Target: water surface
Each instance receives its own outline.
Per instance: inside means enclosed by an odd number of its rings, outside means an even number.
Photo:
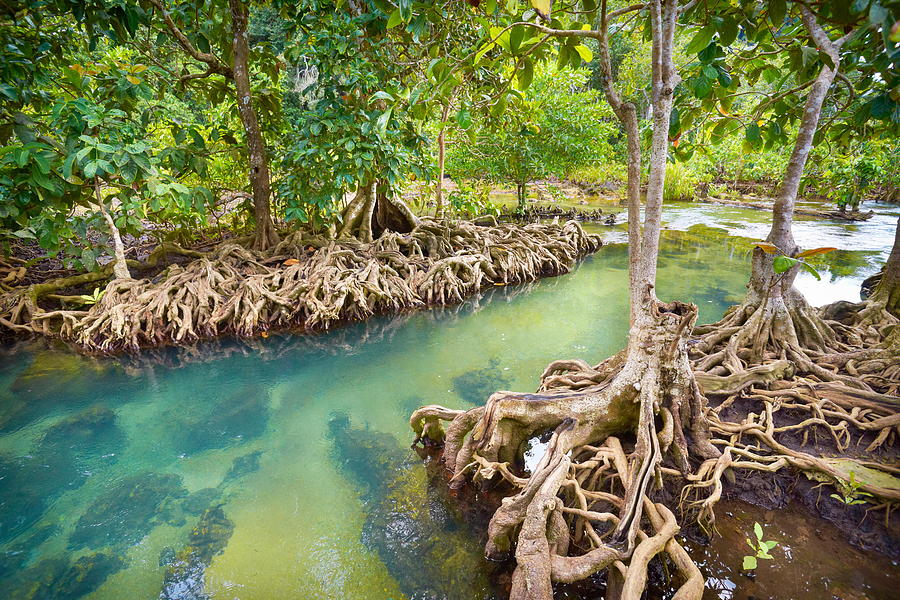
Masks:
[[[527,286],[493,289],[459,307],[380,318],[317,336],[278,335],[246,345],[230,341],[210,342],[190,351],[171,349],[142,360],[91,359],[36,343],[3,350],[0,360],[0,583],[9,598],[211,598],[215,599],[328,598],[368,599],[495,598],[478,533],[462,523],[410,448],[409,412],[425,402],[466,409],[498,389],[533,390],[546,363],[562,356],[596,362],[622,348],[627,330],[627,248],[611,243],[568,275]],[[670,209],[660,257],[659,296],[696,302],[702,321],[714,320],[742,296],[749,271],[748,246],[765,214],[680,204]],[[843,249],[841,260],[821,263],[828,294],[855,301],[859,280],[876,269],[893,239],[880,220],[872,224],[831,226],[844,231],[861,228],[850,237],[815,230]],[[804,292],[820,289],[802,278]],[[621,234],[597,227],[613,240]]]

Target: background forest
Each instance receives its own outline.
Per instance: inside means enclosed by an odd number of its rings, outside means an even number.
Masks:
[[[57,255],[65,268],[92,270],[112,256],[114,236],[189,244],[258,231],[258,248],[274,241],[269,227],[303,223],[324,230],[338,226],[346,195],[376,177],[396,193],[414,192],[419,213],[449,211],[468,216],[494,211],[486,187],[514,190],[522,204],[530,182],[551,178],[574,181],[623,196],[626,136],[602,94],[596,40],[566,45],[549,60],[538,62],[539,40],[519,26],[490,39],[495,1],[460,11],[457,5],[413,16],[412,2],[373,0],[362,14],[335,9],[333,2],[174,2],[125,2],[4,2],[0,23],[0,238],[5,251],[30,244],[34,256]],[[799,45],[776,52],[779,40],[758,42],[759,55],[749,56],[753,43],[732,19],[719,16],[677,29],[675,62],[683,73],[670,123],[671,154],[664,197],[671,201],[748,192],[772,196],[788,159],[803,95],[823,54]],[[803,177],[802,192],[855,210],[863,199],[897,200],[900,183],[896,74],[881,58],[859,55],[861,68],[842,76],[826,104],[813,156]],[[637,28],[610,37],[613,74],[626,99],[636,104],[645,149],[649,146],[650,45]],[[231,33],[235,20],[247,19],[246,82],[236,67]],[[850,9],[884,21],[887,37],[894,17],[877,2],[854,2]],[[248,87],[247,110],[240,112],[235,89]],[[444,177],[459,185],[447,194]]]

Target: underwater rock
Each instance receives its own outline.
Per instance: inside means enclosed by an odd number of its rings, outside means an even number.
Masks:
[[[222,495],[219,488],[204,488],[192,493],[188,497],[184,499],[181,506],[184,512],[193,515],[199,515]]]
[[[103,553],[98,553],[78,558],[58,579],[55,583],[52,598],[60,600],[74,600],[82,597],[98,589],[109,576],[122,569],[125,564],[123,560],[117,556]]]
[[[483,560],[483,549],[477,538],[453,514],[441,490],[427,484],[424,467],[408,450],[401,448],[393,436],[365,428],[353,427],[346,416],[338,415],[329,422],[329,436],[333,443],[333,454],[346,476],[362,487],[364,504],[367,514],[362,533],[362,542],[377,553],[406,596],[414,600],[477,600],[494,598],[489,579],[490,564]]]
[[[65,452],[74,454],[78,458],[93,458],[121,450],[125,440],[125,436],[117,424],[116,412],[102,406],[95,406],[63,420],[45,431],[38,446],[40,452]]]
[[[221,485],[225,484],[259,470],[260,466],[260,458],[263,451],[256,451],[236,458],[233,462]]]
[[[210,414],[205,414],[193,420],[180,423],[175,432],[174,446],[178,452],[188,456],[212,449],[224,448],[237,443],[257,438],[266,430],[269,417],[269,396],[265,389],[259,386],[247,386],[214,406],[214,411]]]
[[[209,598],[204,589],[204,573],[214,557],[223,551],[234,530],[234,523],[227,518],[221,505],[205,510],[197,524],[192,530],[187,545],[179,551],[172,560],[168,562],[162,591],[158,597],[162,600],[205,600]]]
[[[124,442],[124,436],[116,423],[116,414],[107,408],[95,407],[69,417],[47,429],[31,453],[20,457],[0,457],[0,543],[7,541],[37,521],[58,496],[65,492],[78,488],[85,482],[89,465],[83,463],[103,456],[113,450],[120,449]]]
[[[471,404],[476,405],[484,404],[490,395],[499,390],[506,389],[511,383],[499,366],[499,359],[493,358],[485,368],[469,371],[453,379],[453,389],[462,399]]]
[[[57,497],[66,491],[79,488],[86,478],[77,468],[69,453],[42,452],[15,458],[0,456],[0,538],[0,544],[11,539],[36,522]]]
[[[98,553],[80,557],[73,564],[59,557],[43,560],[33,567],[21,572],[4,586],[5,597],[21,600],[76,600],[85,596],[99,588],[109,576],[122,569],[125,565],[124,561],[119,557],[104,553]]]
[[[0,580],[11,574],[21,570],[26,565],[30,562],[35,550],[51,537],[59,532],[59,527],[52,525],[48,525],[39,528],[23,540],[17,543],[0,554]]]
[[[120,390],[124,384],[139,383],[139,379],[122,379],[122,368],[110,361],[98,361],[71,352],[46,350],[34,354],[31,364],[23,370],[9,388],[8,401],[4,397],[4,409],[0,415],[0,432],[12,431],[59,410],[61,406],[79,405],[81,400],[96,397],[96,391],[114,380],[116,389]],[[128,398],[128,394],[116,393],[117,398]]]
[[[115,547],[130,546],[140,541],[160,522],[159,513],[168,499],[187,497],[187,490],[182,486],[182,477],[170,474],[145,473],[125,479],[94,501],[78,521],[69,541],[69,549]]]

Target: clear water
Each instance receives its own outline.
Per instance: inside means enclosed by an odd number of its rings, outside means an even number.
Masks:
[[[36,343],[3,350],[0,356],[0,587],[8,598],[232,598],[467,599],[495,597],[478,534],[458,521],[409,445],[408,413],[428,402],[463,408],[481,402],[495,389],[533,389],[544,366],[557,357],[577,357],[595,363],[624,344],[628,321],[625,246],[612,243],[565,276],[517,288],[496,288],[455,308],[377,319],[318,336],[275,336],[246,345],[227,341],[204,344],[193,350],[168,350],[142,360],[91,359]],[[765,219],[762,213],[690,205],[673,207],[660,258],[659,296],[698,303],[701,321],[712,321],[742,296],[749,269],[747,248],[748,227]],[[858,281],[874,270],[891,244],[893,231],[874,225],[842,240],[846,260],[822,265],[830,294],[856,300]],[[714,222],[722,231],[691,225]]]

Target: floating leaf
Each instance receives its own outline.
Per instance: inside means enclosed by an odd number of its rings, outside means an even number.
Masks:
[[[745,570],[753,570],[757,568],[757,562],[756,557],[752,556],[744,556],[743,560],[743,564],[742,568]]]

